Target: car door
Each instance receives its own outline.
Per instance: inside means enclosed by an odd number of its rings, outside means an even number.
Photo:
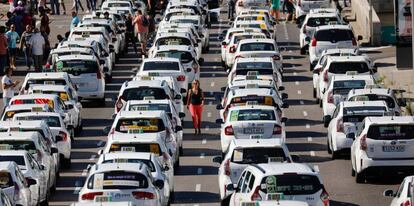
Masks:
[[[47,177],[46,170],[41,170],[39,163],[32,157],[30,153],[28,153],[28,157],[27,158],[33,171],[37,174],[38,178],[40,181],[40,183],[38,183],[40,191],[39,192],[39,198],[42,199],[43,197],[46,198],[48,189],[47,186],[48,179]]]
[[[234,198],[234,205],[237,206],[241,204],[241,202],[250,201],[251,201],[251,194],[250,196],[251,191],[250,184],[250,180],[253,180],[253,182],[255,178],[250,171],[247,171],[240,186],[242,187],[237,187],[237,190],[239,190],[237,198]]]
[[[38,138],[38,143],[40,147],[41,152],[43,157],[42,156],[42,161],[43,165],[47,168],[47,172],[49,176],[49,181],[48,186],[51,187],[54,183],[56,172],[56,164],[53,157],[52,157],[50,148],[46,146],[45,142],[40,139],[42,138]]]

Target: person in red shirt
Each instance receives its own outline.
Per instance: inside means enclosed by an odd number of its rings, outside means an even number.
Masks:
[[[132,23],[134,26],[135,24],[137,29],[138,35],[138,41],[140,42],[141,46],[142,54],[146,55],[146,47],[148,35],[149,25],[149,21],[147,16],[143,15],[141,10],[138,10],[134,19]]]
[[[3,75],[4,73],[4,68],[6,67],[7,61],[7,55],[8,41],[6,36],[5,33],[6,28],[3,26],[1,26],[0,29],[0,75]]]

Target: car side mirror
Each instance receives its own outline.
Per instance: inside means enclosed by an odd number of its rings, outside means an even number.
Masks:
[[[186,93],[188,91],[186,89],[182,88],[180,89],[180,93]]]
[[[164,181],[162,180],[155,180],[157,181],[153,181],[155,182],[153,183],[155,187],[156,187],[160,190],[162,190],[164,187]]]
[[[229,184],[227,185],[226,186],[226,190],[229,191],[234,191],[236,188],[236,184],[232,185],[234,184]]]
[[[217,110],[221,110],[225,108],[220,104],[219,103],[216,107]]]
[[[279,86],[278,91],[284,91],[285,89],[285,87],[283,86]]]
[[[281,96],[282,100],[284,100],[288,99],[288,94],[286,93],[282,93]]]
[[[388,197],[394,197],[395,195],[393,190],[389,189],[388,189],[383,192],[383,196]]]
[[[182,98],[183,97],[179,94],[176,94],[174,98],[174,99],[178,100]]]
[[[331,116],[329,115],[327,115],[323,117],[324,127],[327,128],[328,127],[331,120]]]
[[[99,61],[101,65],[105,64],[105,60],[99,60]]]
[[[350,139],[355,140],[355,133],[348,133],[346,136],[346,138]]]
[[[224,123],[223,119],[216,119],[216,124],[224,124]]]
[[[36,180],[31,178],[28,178],[26,179],[28,186],[36,185],[37,183],[37,181]]]
[[[57,154],[58,153],[58,149],[54,147],[51,147],[51,154]]]
[[[184,118],[186,116],[185,113],[181,112],[179,112],[179,118]]]
[[[175,128],[176,132],[181,131],[183,130],[182,126],[176,126]]]
[[[62,137],[58,135],[56,136],[55,137],[56,142],[58,142],[63,141],[63,137]]]
[[[213,157],[212,161],[215,163],[221,164],[222,162],[222,157],[220,156],[217,156]]]
[[[300,157],[297,155],[291,155],[291,158],[293,162],[299,162],[300,161]]]
[[[192,68],[188,68],[187,67],[186,72],[191,72],[192,70]]]
[[[222,41],[221,45],[226,46],[228,44],[224,41]]]
[[[108,135],[111,129],[111,126],[107,126],[102,129],[104,130],[102,130],[104,135]]]
[[[363,40],[363,36],[362,35],[358,35],[357,40],[359,41]]]
[[[288,120],[288,118],[286,117],[282,117],[281,120],[282,123],[286,123]]]
[[[223,93],[226,89],[226,87],[221,87],[220,91],[221,90]]]
[[[284,102],[281,106],[281,108],[289,108],[289,104],[285,103]]]
[[[73,109],[74,107],[75,106],[71,104],[67,104],[69,105],[66,105],[66,109],[69,110]]]

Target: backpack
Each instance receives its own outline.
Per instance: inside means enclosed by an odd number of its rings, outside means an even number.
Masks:
[[[146,16],[144,15],[142,15],[142,25],[146,27],[149,26],[149,22]]]

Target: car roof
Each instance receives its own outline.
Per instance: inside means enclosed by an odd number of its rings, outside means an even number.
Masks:
[[[93,55],[92,54],[90,55],[77,54],[75,55],[68,55],[60,56],[56,58],[56,61],[63,60],[63,61],[66,60],[82,60],[84,61],[89,60],[96,61],[97,58]]]
[[[262,105],[244,105],[240,106],[236,106],[229,109],[232,110],[245,110],[254,109],[273,110],[274,112],[275,108],[274,106]]]
[[[148,58],[144,59],[143,63],[141,63],[141,64],[149,62],[173,62],[180,63],[180,60],[178,58],[164,57],[156,57],[152,58]]]
[[[385,101],[345,101],[343,102],[339,103],[343,105],[343,107],[361,107],[378,106],[382,106],[387,107],[387,105]]]
[[[148,171],[147,166],[143,163],[108,163],[106,164],[96,164],[93,168],[92,166],[91,172],[90,174],[99,172],[118,171],[129,171],[141,173],[146,174],[145,171]]]
[[[175,15],[170,17],[170,22],[171,20],[180,19],[189,19],[196,20],[200,20],[200,16],[198,15]]]
[[[266,79],[268,80],[263,79],[249,80],[241,79],[237,79],[237,81],[233,80],[229,85],[229,88],[242,86],[246,86],[250,84],[254,84],[260,86],[268,86],[266,85],[272,86],[274,85],[274,81],[271,79]]]
[[[7,111],[22,110],[27,109],[31,109],[35,107],[42,107],[42,109],[46,109],[47,110],[49,109],[49,105],[47,104],[17,104],[15,105],[8,105],[5,110]]]
[[[351,80],[370,80],[374,81],[374,79],[372,75],[366,74],[347,74],[343,75],[339,74],[341,75],[334,75],[332,78],[332,82],[336,81]]]
[[[39,115],[46,116],[61,117],[61,115],[59,113],[55,112],[25,112],[23,113],[15,114],[14,117],[18,117],[31,116],[35,116]]]
[[[253,62],[251,63],[258,62],[268,62],[273,63],[273,59],[270,57],[256,57],[254,58],[237,58],[235,64],[242,62],[244,63],[245,62]]]
[[[137,158],[142,159],[151,160],[152,154],[153,153],[145,152],[116,152],[112,153],[107,153],[103,154],[98,158],[101,159],[106,160],[111,159],[111,160],[115,159],[124,158]]]
[[[281,139],[233,139],[232,142],[232,144],[236,147],[250,148],[257,147],[278,147],[282,148],[284,145],[284,144]]]
[[[191,46],[183,45],[161,45],[163,46],[158,46],[156,51],[158,52],[163,51],[186,51],[191,52],[192,47]]]
[[[393,94],[393,90],[389,88],[366,88],[362,89],[354,89],[349,92],[350,95],[354,96],[354,95],[371,94],[385,95],[390,96]]]
[[[264,171],[266,176],[271,175],[280,175],[286,173],[295,173],[302,174],[317,175],[318,173],[313,170],[309,165],[300,163],[278,163],[274,163],[260,164],[256,165],[258,166]]]
[[[368,61],[365,59],[368,57],[364,56],[329,56],[330,61],[337,62],[364,62]]]
[[[165,80],[158,80],[153,79],[149,80],[140,80],[138,81],[134,80],[126,82],[125,82],[123,86],[125,85],[125,88],[130,88],[145,87],[149,87],[154,88],[152,87],[162,88],[164,84]]]
[[[26,75],[26,79],[29,78],[60,78],[65,79],[63,78],[68,77],[68,74],[65,72],[36,72],[38,73],[31,72]]]
[[[55,94],[24,94],[22,95],[15,96],[11,99],[17,100],[15,99],[33,99],[38,98],[51,99],[55,99],[60,98]]]
[[[371,116],[373,117],[366,117],[367,122],[371,123],[372,124],[380,124],[384,125],[395,124],[414,124],[414,117],[412,116],[385,116],[377,117]]]
[[[87,52],[94,51],[90,48],[86,47],[59,47],[54,49],[50,52],[54,54],[56,53],[63,52],[74,51]]]
[[[147,118],[160,118],[164,116],[165,115],[165,111],[158,110],[154,110],[152,111],[121,111],[118,113],[118,117],[121,118],[142,118],[140,117]]]
[[[152,104],[150,103],[159,104],[170,104],[171,102],[171,100],[163,99],[157,99],[159,100],[153,99],[155,100],[130,100],[126,103],[130,105],[145,104]]]
[[[110,134],[109,139],[113,142],[118,142],[137,143],[155,143],[153,142],[160,143],[164,141],[159,133],[142,133],[134,134],[120,133]]]
[[[31,87],[33,90],[37,90],[52,91],[65,91],[69,88],[68,87],[67,85],[39,85],[33,84],[35,85],[31,85]]]
[[[17,120],[13,121],[0,121],[0,128],[10,128],[14,127],[23,128],[38,128],[43,126],[47,126],[47,124],[42,120],[32,120],[34,121],[26,120]]]
[[[273,89],[267,88],[255,88],[251,89],[238,89],[234,90],[234,92],[233,97],[240,96],[257,95],[273,95]]]
[[[325,25],[317,27],[317,31],[322,30],[338,29],[349,30],[353,31],[352,30],[352,28],[348,25],[340,25],[336,24],[338,25]]]
[[[7,172],[11,173],[15,173],[13,172],[12,172],[14,168],[17,168],[17,164],[15,162],[11,161],[1,161],[0,164],[0,169],[3,173],[4,170],[7,170]]]
[[[262,200],[264,201],[248,202],[241,202],[240,206],[254,205],[257,206],[295,206],[308,206],[308,204],[307,202],[292,200]]]
[[[25,131],[23,132],[0,132],[0,140],[8,140],[12,139],[17,140],[22,140],[29,139],[38,138],[38,132],[32,131]]]
[[[354,54],[358,54],[359,52],[358,53],[358,48],[353,49],[347,48],[335,48],[331,49],[327,49],[323,51],[322,50],[322,55],[329,55],[339,53],[350,54],[348,53]]]
[[[81,31],[99,31],[99,32],[101,31],[105,33],[106,29],[102,27],[75,27],[72,32]]]
[[[22,156],[26,157],[27,151],[25,150],[0,150],[1,152],[0,151],[0,156],[4,155],[5,156],[15,155]]]

